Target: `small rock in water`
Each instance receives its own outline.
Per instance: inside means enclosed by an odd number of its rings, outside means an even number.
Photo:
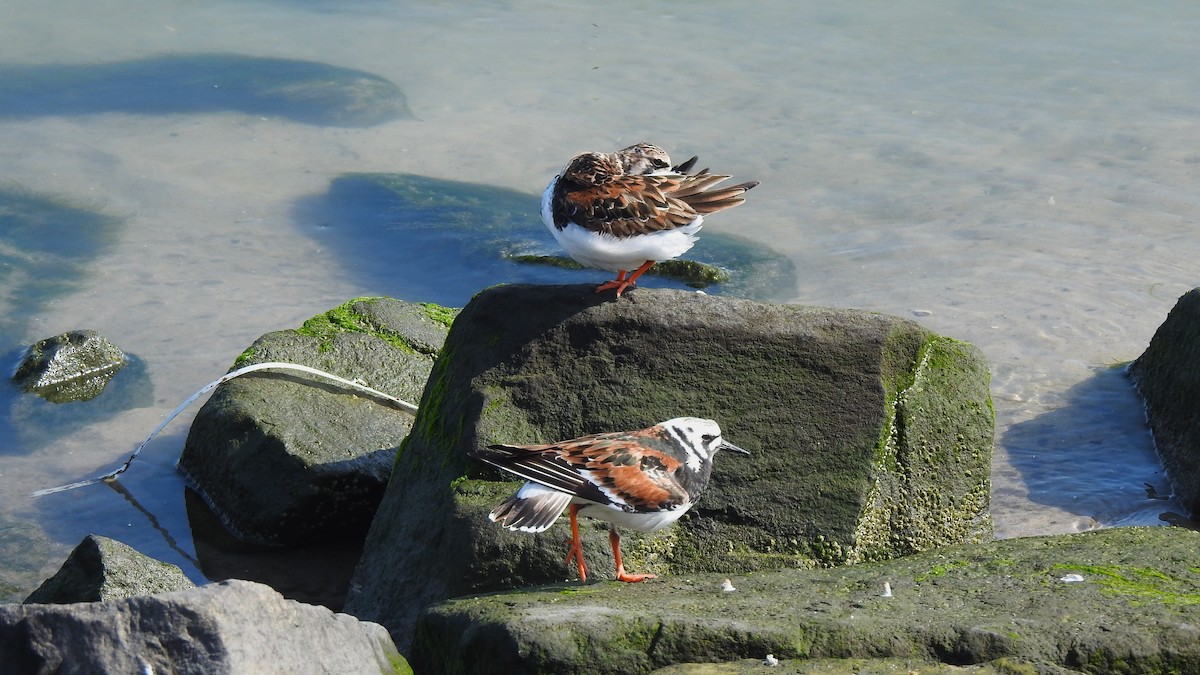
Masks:
[[[13,376],[13,381],[24,390],[38,395],[54,403],[90,400],[99,395],[117,372],[126,365],[128,359],[124,353],[98,332],[90,330],[76,330],[42,340],[28,347]]]

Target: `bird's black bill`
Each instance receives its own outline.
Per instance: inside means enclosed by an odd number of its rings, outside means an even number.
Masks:
[[[719,449],[731,451],[748,456],[752,456],[750,452],[738,446],[732,444],[727,441],[722,440],[722,443]]]

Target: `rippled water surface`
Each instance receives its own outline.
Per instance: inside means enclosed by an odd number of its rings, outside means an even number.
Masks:
[[[341,208],[332,188],[345,173],[397,172],[530,196],[526,237],[544,240],[533,197],[572,153],[650,140],[736,177],[763,181],[743,208],[711,219],[704,232],[740,236],[790,259],[796,274],[774,295],[791,302],[861,308],[913,318],[931,329],[979,345],[991,363],[997,422],[993,507],[999,537],[1066,532],[1114,525],[1155,523],[1175,506],[1152,449],[1140,405],[1119,366],[1139,355],[1179,295],[1197,284],[1200,139],[1200,6],[1192,2],[964,3],[938,1],[830,3],[422,3],[306,1],[0,2],[0,290],[0,341],[11,359],[22,345],[75,327],[98,329],[139,360],[142,379],[103,415],[52,411],[6,390],[0,397],[8,413],[0,428],[0,591],[22,599],[89,531],[114,537],[200,577],[180,479],[174,471],[190,412],[154,443],[116,488],[97,486],[34,500],[29,492],[113,469],[174,406],[225,369],[254,338],[365,294],[462,304],[486,281],[457,273],[406,275],[403,246],[346,223],[387,221],[366,201]]]

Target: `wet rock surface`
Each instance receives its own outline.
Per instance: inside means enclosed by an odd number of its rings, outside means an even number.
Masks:
[[[1183,295],[1156,332],[1147,349],[1129,368],[1130,375],[1146,403],[1147,418],[1155,440],[1156,447],[1173,485],[1175,494],[1193,518],[1200,517],[1200,287]]]
[[[718,456],[709,489],[675,527],[649,536],[626,532],[626,566],[632,571],[675,575],[720,570],[727,572],[837,564],[896,556],[949,544],[990,539],[989,476],[993,429],[986,363],[971,345],[932,334],[911,321],[866,312],[756,303],[680,291],[637,289],[616,302],[586,286],[502,286],[479,293],[457,318],[422,397],[421,408],[369,535],[346,605],[347,611],[387,625],[403,649],[422,606],[451,596],[562,580],[568,573],[564,558],[565,522],[537,535],[509,532],[488,521],[487,512],[520,485],[466,459],[467,450],[493,443],[545,442],[605,431],[635,429],[682,414],[717,419],[727,439],[751,451],[754,457]],[[585,520],[584,549],[595,572],[611,575],[606,525]]]
[[[23,389],[55,403],[90,400],[102,393],[110,380],[127,362],[127,356],[105,337],[94,330],[74,330],[36,342],[27,348],[13,376],[14,382]]]

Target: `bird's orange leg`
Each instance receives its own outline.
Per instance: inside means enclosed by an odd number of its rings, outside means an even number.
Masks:
[[[569,515],[572,534],[569,551],[565,561],[568,565],[574,560],[578,565],[579,576],[581,582],[586,582],[587,578],[587,572],[582,549],[582,544],[577,521],[577,513],[580,507],[573,503],[569,508]]]
[[[656,578],[655,574],[629,574],[625,571],[619,547],[620,543],[620,536],[615,526],[610,527],[610,542],[612,546],[616,567],[616,578],[618,581],[631,582],[640,582],[644,580]]]
[[[622,292],[627,289],[636,285],[636,280],[652,266],[657,262],[649,259],[643,263],[637,270],[627,276],[625,270],[620,270],[616,279],[602,284],[595,289],[597,293],[610,289],[616,289],[616,297],[620,297]]]

